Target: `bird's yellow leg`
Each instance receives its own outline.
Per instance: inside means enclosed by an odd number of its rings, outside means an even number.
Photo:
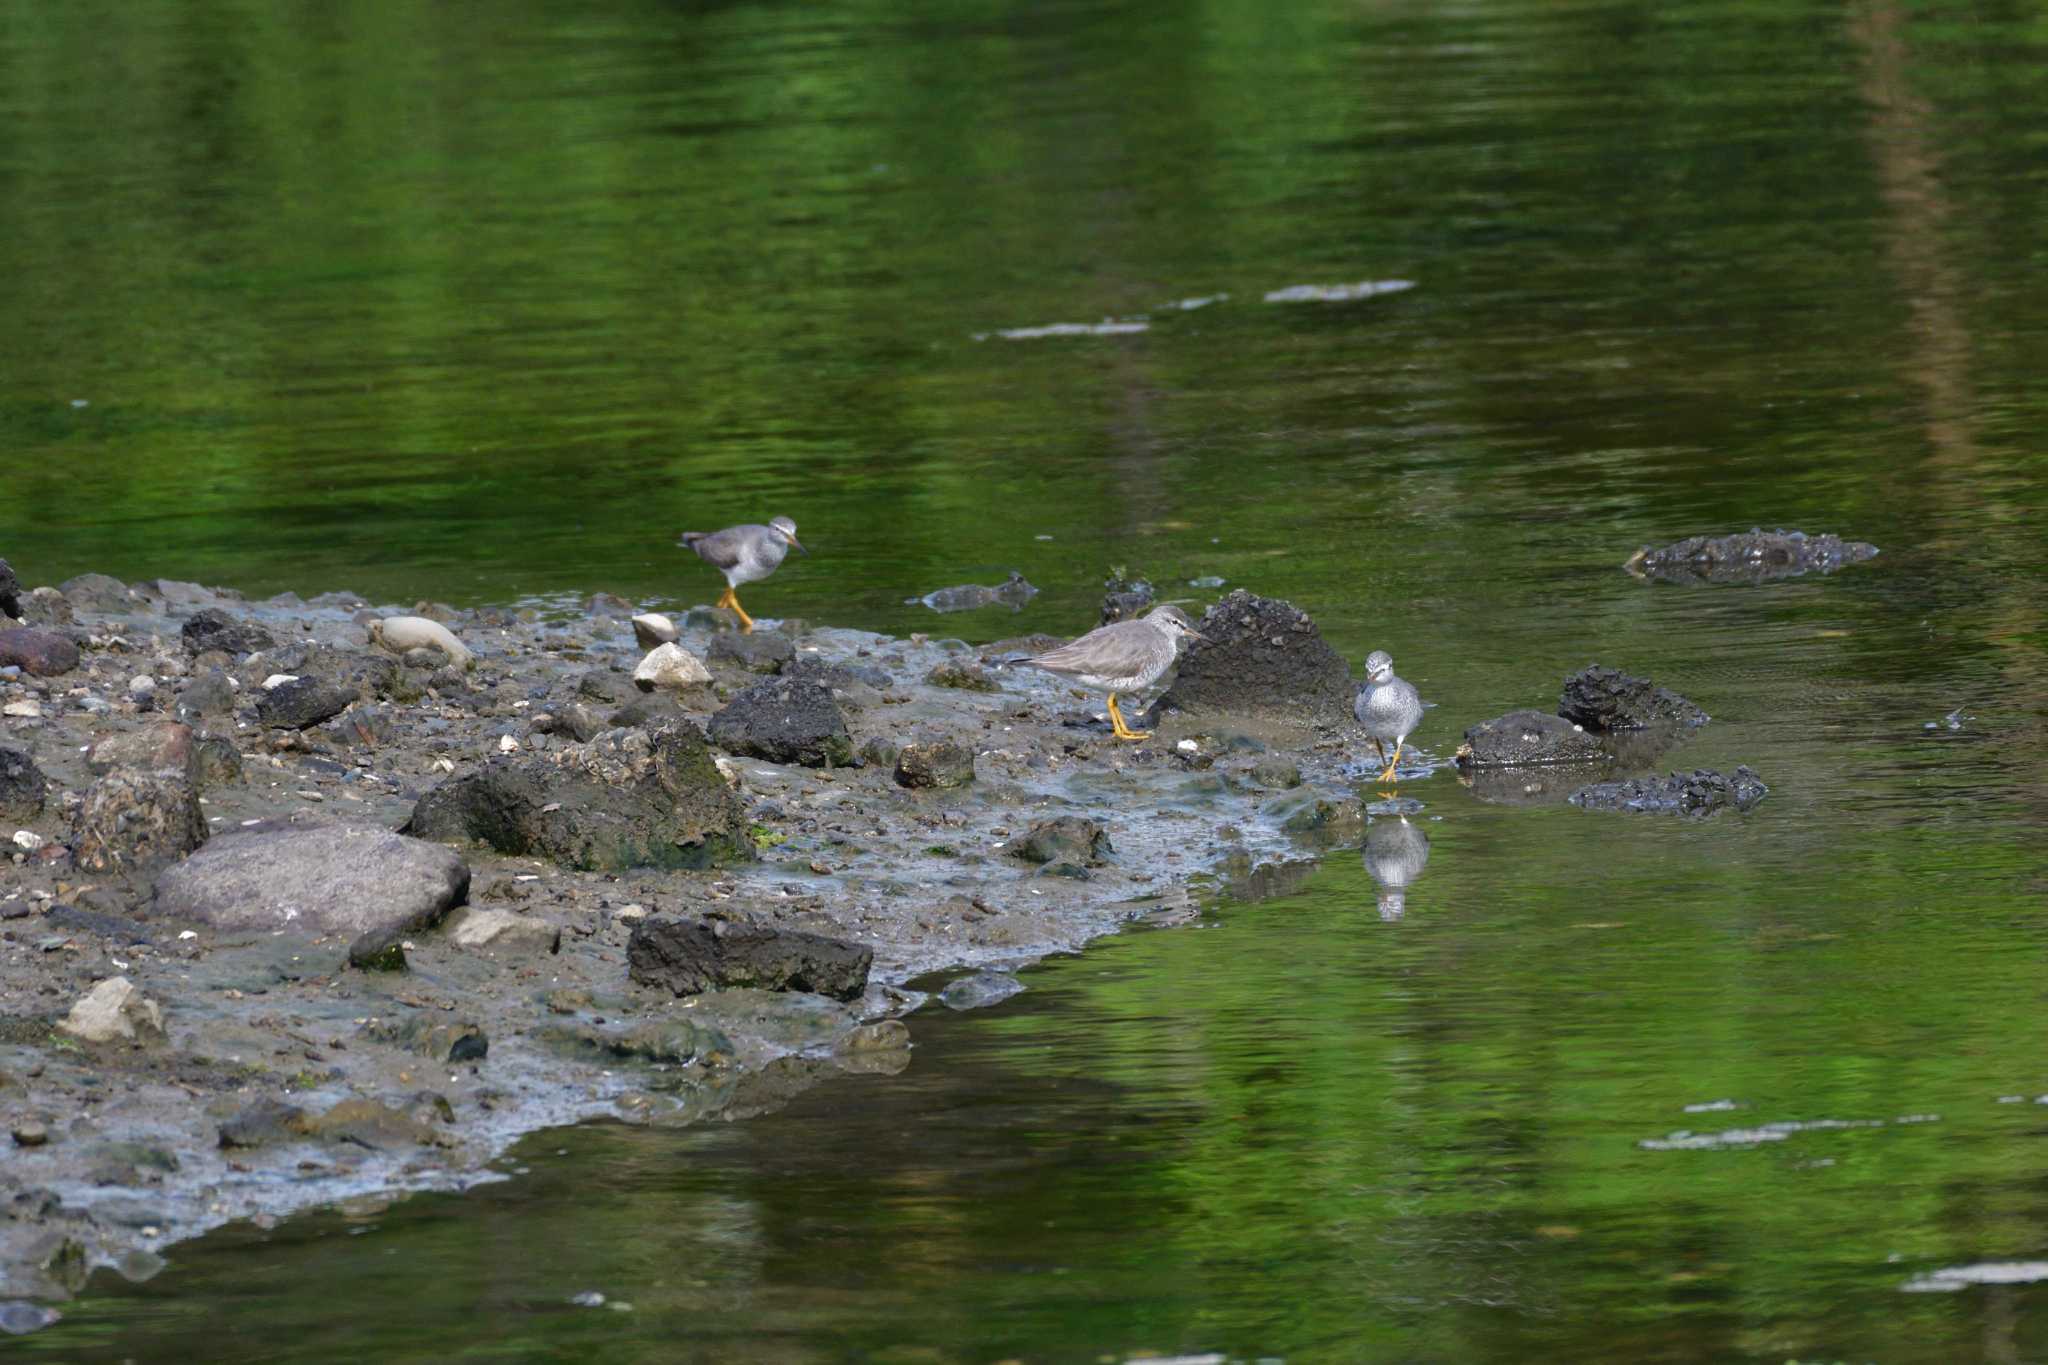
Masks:
[[[1130,729],[1118,706],[1116,694],[1110,693],[1107,704],[1112,723],[1114,736],[1120,739],[1130,741],[1142,740],[1149,737],[1150,732],[1141,732]]]
[[[742,608],[737,597],[735,590],[729,588],[727,606],[739,616],[744,633],[751,633],[754,628],[755,622]]]
[[[1374,742],[1377,756],[1380,761],[1384,763],[1387,758],[1382,741],[1376,737],[1372,737]]]
[[[714,605],[715,609],[724,609],[730,607],[734,600],[734,593],[729,584],[722,592]]]
[[[1379,781],[1386,782],[1394,778],[1402,748],[1402,741],[1397,741],[1396,748],[1392,759],[1385,770],[1380,774]]]

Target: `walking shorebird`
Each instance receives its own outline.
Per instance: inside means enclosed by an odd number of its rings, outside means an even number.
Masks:
[[[1204,639],[1177,605],[1160,605],[1141,618],[1104,625],[1067,644],[1021,661],[1106,691],[1108,710],[1115,737],[1125,740],[1143,740],[1151,733],[1131,730],[1118,707],[1117,694],[1139,691],[1156,681],[1174,664],[1183,638]]]
[[[708,533],[683,531],[678,542],[723,574],[728,585],[715,606],[732,610],[738,615],[746,632],[751,633],[755,623],[740,605],[736,593],[737,585],[763,580],[777,570],[791,546],[808,555],[796,537],[796,525],[789,517],[777,516],[768,525],[746,524]]]
[[[1365,660],[1366,681],[1359,686],[1354,698],[1354,714],[1387,765],[1378,780],[1383,783],[1393,778],[1405,739],[1423,719],[1424,707],[1415,688],[1395,675],[1390,655],[1383,651],[1375,651]],[[1395,745],[1393,756],[1389,760],[1383,744],[1390,739]]]

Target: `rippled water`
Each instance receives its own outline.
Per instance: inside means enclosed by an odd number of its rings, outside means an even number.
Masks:
[[[682,1135],[590,1128],[531,1140],[519,1178],[476,1193],[209,1237],[140,1289],[107,1278],[22,1349],[58,1358],[557,1357],[734,1360],[1098,1360],[1144,1350],[1310,1359],[2041,1359],[2048,1287],[1940,1270],[2039,1262],[2048,1246],[2048,1046],[2044,1046],[2044,516],[2043,25],[2024,5],[1281,5],[415,6],[364,4],[24,7],[0,33],[0,220],[13,266],[0,281],[0,550],[31,583],[83,571],[467,602],[599,589],[679,604],[712,596],[674,532],[787,512],[813,551],[746,596],[756,614],[980,637],[1082,626],[1112,564],[1173,584],[1216,577],[1302,603],[1353,661],[1379,646],[1440,705],[1418,739],[1440,756],[1469,722],[1554,698],[1562,675],[1595,659],[1669,682],[1716,717],[1673,763],[1758,767],[1773,793],[1751,816],[1689,824],[1483,802],[1446,774],[1410,787],[1431,853],[1398,921],[1382,921],[1358,852],[1342,850],[1275,899],[1225,902],[1196,928],[1135,935],[1029,974],[1030,991],[980,1016],[915,1015],[911,1071],[838,1083],[772,1118]],[[1875,563],[1755,589],[1643,585],[1617,567],[1639,543],[1760,525],[1837,531],[1884,547]],[[1025,611],[935,616],[905,599],[1018,570],[1043,590]],[[1276,291],[1400,280],[1413,289],[1269,303]],[[632,1310],[570,1306],[588,1288]]]

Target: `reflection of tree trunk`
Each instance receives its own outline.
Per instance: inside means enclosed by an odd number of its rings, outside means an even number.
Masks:
[[[1938,176],[1939,160],[1933,145],[1931,106],[1912,92],[1906,78],[1907,50],[1901,31],[1904,19],[1900,0],[1869,0],[1852,10],[1847,33],[1863,59],[1862,93],[1871,108],[1869,139],[1885,202],[1890,212],[1886,255],[1910,308],[1914,341],[1914,379],[1927,393],[1928,432],[1935,467],[1967,464],[1974,449],[1970,429],[1969,335],[1957,307],[1960,279],[1944,256],[1941,231],[1952,210]]]

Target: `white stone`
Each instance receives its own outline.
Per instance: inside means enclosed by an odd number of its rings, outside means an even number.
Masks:
[[[40,704],[31,698],[6,703],[0,710],[0,714],[10,718],[40,718],[43,713]]]
[[[521,746],[517,738],[510,735],[500,737],[498,748],[501,753],[509,754],[518,752]]]
[[[658,613],[646,613],[630,618],[639,646],[650,649],[662,644],[674,642],[678,637],[679,632],[669,617]]]
[[[75,1004],[57,1028],[85,1040],[97,1043],[123,1039],[134,1041],[150,1037],[162,1037],[164,1033],[162,1012],[156,1002],[141,995],[135,986],[123,975],[101,981]]]
[[[287,683],[298,680],[298,675],[280,674],[271,674],[263,680],[261,686],[267,692]]]
[[[140,700],[152,697],[157,689],[156,678],[146,674],[131,677],[127,688],[129,695],[133,698]]]
[[[434,648],[446,653],[456,665],[466,667],[473,659],[473,652],[443,625],[428,618],[415,616],[393,616],[370,622],[367,628],[372,643],[392,653],[401,655],[415,648]]]
[[[667,690],[676,691],[710,683],[711,676],[702,661],[679,645],[671,642],[660,645],[645,656],[633,675],[634,682],[642,691]]]
[[[42,848],[47,841],[44,836],[29,830],[16,830],[12,837],[12,844],[26,852],[35,852]]]
[[[539,954],[559,952],[560,929],[543,919],[500,910],[467,907],[454,912],[448,920],[448,936],[457,946],[472,950],[483,949]]]

